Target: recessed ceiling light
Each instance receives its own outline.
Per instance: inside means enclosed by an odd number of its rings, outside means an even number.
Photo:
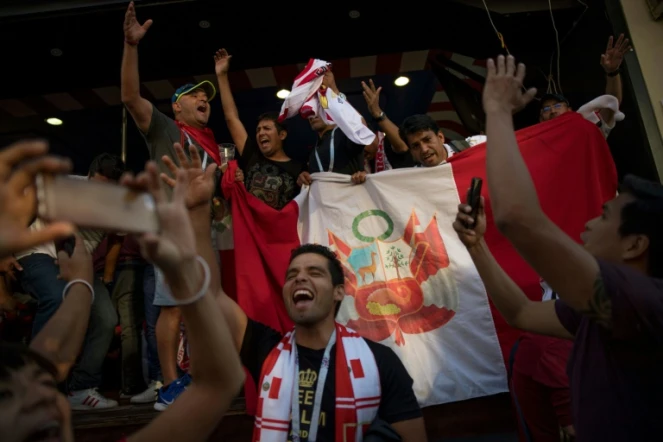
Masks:
[[[350,18],[355,19],[360,17],[360,12],[356,10],[351,10],[349,13]]]
[[[58,126],[63,124],[63,121],[57,118],[48,118],[44,121],[49,124],[51,125]]]
[[[279,99],[284,99],[288,97],[290,93],[290,91],[286,89],[282,89],[278,91],[276,95]]]
[[[52,48],[50,52],[52,56],[57,57],[61,56],[63,53],[61,49],[57,48]]]
[[[408,84],[410,80],[408,77],[402,76],[400,77],[398,77],[394,82],[395,85],[398,86],[404,86]]]
[[[209,21],[203,20],[199,22],[199,26],[204,29],[206,29],[210,27],[211,25]]]

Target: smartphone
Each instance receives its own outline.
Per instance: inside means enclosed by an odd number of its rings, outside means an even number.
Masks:
[[[480,199],[482,187],[482,179],[477,177],[473,177],[471,183],[471,185],[468,191],[466,203],[468,205],[472,208],[470,215],[473,218],[474,222],[472,225],[467,225],[467,228],[472,229],[476,226],[476,218],[478,211],[480,203]]]
[[[157,233],[159,229],[159,223],[154,200],[150,194],[133,191],[117,184],[73,178],[66,175],[39,174],[36,179],[38,216],[47,221],[65,221],[73,223],[79,227],[112,231],[120,231],[126,233]]]

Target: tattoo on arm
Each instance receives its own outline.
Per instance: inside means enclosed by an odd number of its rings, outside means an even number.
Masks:
[[[599,272],[595,281],[593,289],[593,294],[589,301],[588,309],[582,313],[586,315],[590,319],[607,329],[612,329],[612,305],[611,300],[608,295],[602,278]]]

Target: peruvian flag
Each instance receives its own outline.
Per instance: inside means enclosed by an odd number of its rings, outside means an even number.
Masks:
[[[486,290],[469,255],[452,228],[459,202],[464,202],[472,177],[484,178],[483,194],[487,203],[488,228],[485,239],[499,263],[532,300],[541,300],[539,278],[494,226],[485,177],[485,143],[451,157],[449,162],[434,168],[397,169],[369,175],[363,185],[352,185],[349,176],[329,173],[313,174],[313,183],[280,212],[269,207],[232,180],[235,164],[231,164],[221,186],[232,207],[237,302],[251,318],[284,332],[292,327],[282,300],[282,288],[291,250],[304,243],[321,243],[335,250],[344,266],[346,294],[337,320],[369,339],[388,345],[400,356],[413,379],[415,392],[422,407],[508,391],[504,361],[519,332],[508,326],[489,301]],[[535,183],[543,211],[572,238],[578,238],[586,221],[600,213],[602,204],[614,196],[617,188],[616,170],[607,145],[598,128],[573,111],[562,116],[517,132],[519,146]],[[255,389],[247,389],[247,406],[250,410]]]

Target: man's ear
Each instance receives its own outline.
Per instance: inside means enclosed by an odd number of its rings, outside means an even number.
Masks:
[[[339,284],[341,285],[337,285],[334,289],[333,296],[334,301],[342,302],[345,296],[345,289],[343,284]]]
[[[285,130],[281,130],[278,135],[280,140],[285,140],[287,138],[288,132]]]
[[[178,112],[181,112],[181,105],[177,102],[176,102],[172,104],[172,109],[174,114]]]
[[[445,141],[445,138],[443,134],[442,130],[438,130],[437,136],[439,137],[442,143],[443,145]]]
[[[624,260],[631,260],[639,258],[646,253],[650,245],[650,241],[648,237],[644,235],[630,235],[625,239],[627,240],[626,247],[622,255]]]

